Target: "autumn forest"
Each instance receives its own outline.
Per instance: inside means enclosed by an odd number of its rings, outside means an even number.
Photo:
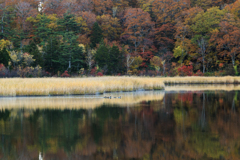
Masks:
[[[28,77],[59,76],[66,77],[70,76],[89,75],[93,76],[112,75],[184,76],[212,76],[239,75],[240,69],[240,0],[0,0],[0,77]]]

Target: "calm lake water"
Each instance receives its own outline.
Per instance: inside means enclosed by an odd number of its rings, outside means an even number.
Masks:
[[[161,160],[209,160],[222,159],[231,160],[240,159],[240,91],[168,91],[164,92],[142,92],[137,94],[129,93],[120,93],[116,96],[122,95],[122,99],[102,99],[102,95],[84,98],[80,97],[70,97],[62,98],[58,97],[48,98],[0,98],[0,159],[19,160],[62,160],[69,159],[73,160],[77,159],[82,160],[109,160],[113,159],[124,160]]]

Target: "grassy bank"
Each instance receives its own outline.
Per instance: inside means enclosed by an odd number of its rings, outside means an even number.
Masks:
[[[133,91],[141,89],[150,90],[161,90],[165,87],[164,83],[167,84],[240,84],[240,77],[234,77],[229,76],[225,77],[156,77],[152,78],[146,77],[100,77],[78,78],[23,78],[14,78],[0,79],[0,96],[38,96],[61,95],[79,95],[103,93],[109,92],[128,91]]]
[[[191,76],[193,77],[165,77],[161,79],[165,84],[240,84],[240,77],[234,77],[230,76],[222,77],[197,77]]]
[[[168,86],[168,84],[165,88],[166,91],[235,91],[240,90],[240,85],[229,84],[225,85],[219,84],[200,84],[196,85],[192,84],[193,85],[185,84],[187,85],[183,84],[177,84],[179,85],[174,85]]]
[[[37,96],[60,95],[80,95],[102,93],[106,92],[129,91],[133,91],[141,89],[150,90],[160,90],[164,89],[164,84],[161,78],[151,78],[129,77],[96,77],[94,78],[26,78],[22,79],[20,78],[0,79],[0,96]]]

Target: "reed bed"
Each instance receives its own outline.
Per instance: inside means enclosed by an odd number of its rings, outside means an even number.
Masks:
[[[193,77],[163,77],[162,80],[165,84],[240,84],[240,77],[224,76],[226,77],[202,77],[196,76],[198,77],[191,76]]]
[[[76,95],[95,94],[109,92],[130,91],[134,91],[143,89],[146,90],[160,90],[164,89],[164,84],[161,78],[154,78],[132,77],[93,77],[91,78],[14,78],[0,79],[0,96],[38,96],[61,95]]]
[[[3,98],[1,99],[0,108],[1,110],[10,109],[21,109],[21,108],[34,110],[39,109],[63,109],[61,110],[68,109],[93,109],[102,106],[103,104],[110,105],[118,105],[124,107],[131,106],[139,103],[143,101],[147,101],[162,100],[165,94],[163,91],[147,91],[145,92],[136,92],[126,93],[128,92],[109,94],[105,94],[101,96],[90,96],[86,97],[82,96],[72,97],[32,97],[28,98],[24,97],[20,97],[16,98],[17,97],[9,98]],[[103,96],[109,96],[111,95],[113,97],[117,97],[121,96],[121,99],[118,98],[108,99],[103,98]]]
[[[167,91],[233,91],[240,90],[240,85],[229,84],[225,85],[221,84],[201,84],[199,85],[182,85],[166,86],[165,89]]]
[[[0,96],[38,96],[61,95],[77,95],[96,94],[100,94],[108,92],[133,91],[140,90],[162,90],[165,88],[165,84],[240,84],[240,77],[233,77],[229,76],[223,77],[156,77],[152,78],[148,77],[115,77],[111,76],[109,77],[100,77],[78,78],[23,78],[14,78],[0,79]]]

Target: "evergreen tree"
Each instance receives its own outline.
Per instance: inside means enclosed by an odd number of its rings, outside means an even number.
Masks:
[[[1,17],[0,20],[1,18],[0,23],[0,38],[3,39],[11,39],[12,35],[13,35],[13,31],[11,27],[13,27],[10,25],[12,25],[14,21],[13,17],[14,19],[14,15],[12,11],[11,13],[11,8],[10,10],[7,6],[6,8],[2,9],[2,13],[0,17]]]
[[[96,52],[95,56],[95,60],[99,67],[103,69],[108,69],[109,61],[109,50],[107,46],[106,46],[104,42],[101,42],[99,47]]]
[[[70,31],[74,33],[75,34],[76,34],[80,33],[81,29],[81,28],[80,24],[77,23],[75,17],[75,15],[66,13],[66,15],[65,13],[63,19],[59,19],[58,23],[59,27],[59,33],[60,35],[64,35],[65,32],[70,32]]]
[[[109,74],[115,74],[119,73],[124,72],[124,53],[122,51],[120,52],[118,47],[114,45],[113,46],[110,50],[109,56],[109,60],[107,61],[109,61],[108,68]]]
[[[91,46],[92,48],[96,47],[96,44],[100,43],[103,37],[102,33],[102,29],[100,27],[97,22],[95,22],[92,29],[91,38],[90,36]]]
[[[47,44],[44,48],[44,56],[43,54],[44,60],[44,69],[49,72],[54,73],[54,74],[58,72],[56,71],[60,71],[61,66],[59,61],[60,57],[60,43],[57,38],[52,38],[51,40],[50,38]]]
[[[61,68],[61,70],[62,72],[66,70],[67,70],[70,72],[75,72],[79,71],[79,69],[83,67],[83,65],[84,61],[82,48],[78,46],[77,38],[76,34],[80,33],[81,28],[80,24],[77,23],[75,19],[75,15],[70,14],[66,13],[68,14],[64,14],[64,18],[59,20],[58,22],[59,28],[59,33],[62,37],[60,47],[60,54],[58,62]]]
[[[61,71],[67,70],[70,72],[75,72],[79,70],[79,69],[83,67],[84,61],[82,49],[82,47],[79,47],[78,44],[77,40],[77,36],[74,35],[73,32],[66,32],[64,35],[62,40],[63,42],[60,47],[61,51],[59,62],[61,66]]]
[[[118,47],[114,45],[110,50],[109,57],[108,72],[111,74],[115,74],[119,72],[120,58],[119,60],[120,52]]]
[[[19,29],[15,29],[12,31],[13,35],[11,38],[11,42],[13,42],[13,46],[16,48],[20,48],[22,49],[23,47],[23,43],[21,42],[25,39],[27,39],[27,35],[26,34],[23,30]]]
[[[37,40],[40,44],[40,45],[44,46],[46,44],[44,43],[48,41],[49,36],[54,34],[54,31],[48,27],[49,24],[51,20],[44,14],[42,15],[38,15],[38,19],[40,20],[33,24],[36,28],[36,30],[34,34],[37,35],[34,38],[36,42]]]
[[[35,60],[32,65],[35,67],[38,65],[41,65],[39,66],[43,67],[43,56],[42,54],[38,49],[37,45],[32,41],[31,41],[29,45],[25,46],[24,51],[25,52],[29,53],[29,54],[33,55],[33,59],[35,59]]]
[[[77,72],[82,68],[87,67],[83,64],[85,64],[84,61],[85,63],[85,59],[83,55],[83,48],[76,45],[73,47],[72,53],[73,51],[72,60],[72,67],[71,65],[72,69],[71,68],[72,72]]]
[[[7,52],[6,48],[2,48],[4,49],[0,51],[0,65],[2,63],[6,68],[8,65],[8,63],[11,59],[8,52]]]

